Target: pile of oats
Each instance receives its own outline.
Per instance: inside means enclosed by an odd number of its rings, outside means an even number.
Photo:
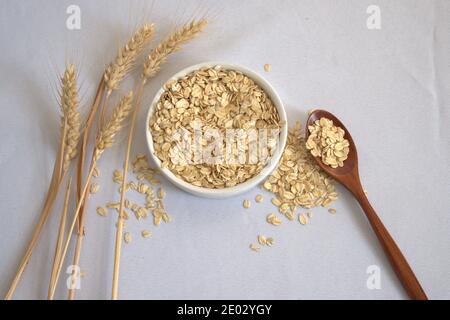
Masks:
[[[305,139],[302,134],[300,123],[297,123],[295,127],[289,129],[287,144],[281,160],[278,167],[264,183],[263,187],[277,196],[272,199],[272,203],[278,207],[281,214],[285,215],[289,220],[293,220],[295,216],[295,212],[298,207],[310,208],[318,206],[326,206],[338,198],[338,195],[332,181],[322,169],[316,164],[314,159],[306,148]],[[267,218],[268,222],[274,224],[274,214]],[[302,218],[303,222],[306,218]]]
[[[193,137],[196,124],[200,124],[202,134],[209,129],[218,129],[224,138],[227,129],[257,129],[280,130],[282,124],[277,110],[270,98],[255,82],[240,72],[217,66],[213,68],[204,68],[193,72],[180,79],[171,81],[165,84],[163,93],[150,120],[150,129],[153,140],[155,155],[161,160],[163,168],[168,168],[177,177],[195,186],[220,189],[234,186],[244,182],[258,174],[270,159],[277,146],[278,139],[271,139],[267,157],[254,163],[248,161],[244,163],[230,164],[230,159],[224,159],[222,163],[208,164],[203,161],[199,163],[191,160],[196,158],[195,147],[186,154],[179,149],[180,136],[174,133],[181,132],[188,133]],[[233,144],[233,158],[237,155],[238,146],[243,151],[248,152],[248,144],[243,145]],[[207,139],[203,136],[200,141],[204,149],[213,143],[212,139]]]
[[[306,145],[307,149],[311,151],[311,154],[315,157],[321,157],[323,163],[332,167],[332,168],[343,167],[344,161],[348,158],[349,148],[350,145],[348,140],[344,139],[345,131],[341,128],[334,125],[332,120],[325,118],[321,118],[320,120],[316,120],[313,125],[308,127],[310,133]]]
[[[154,177],[158,171],[150,166],[146,156],[142,155],[138,155],[132,163],[132,169],[137,181],[128,181],[126,185],[127,190],[132,190],[141,195],[145,198],[145,204],[142,206],[132,202],[128,199],[125,199],[123,215],[125,220],[129,220],[131,211],[137,220],[144,220],[148,218],[151,211],[154,225],[159,226],[161,222],[170,223],[172,219],[166,211],[163,200],[166,194],[164,188],[160,185],[160,181]],[[116,170],[113,173],[113,182],[121,186],[123,177],[123,172]],[[120,202],[109,202],[105,205],[107,209],[114,210],[119,214],[120,206]],[[103,207],[97,207],[97,212],[100,216],[107,217],[107,210]],[[148,238],[152,235],[151,231],[145,229],[141,233],[142,238]],[[125,233],[125,238],[127,243],[131,243],[131,233]],[[122,188],[118,187],[119,194]],[[153,189],[159,187],[156,191]],[[145,183],[146,180],[149,184]]]
[[[271,199],[272,204],[278,207],[279,212],[289,220],[294,220],[296,216],[299,223],[304,226],[308,225],[313,216],[312,212],[300,213],[296,214],[296,210],[300,207],[305,208],[311,208],[319,206],[327,206],[338,198],[332,179],[317,165],[315,160],[306,147],[306,141],[299,122],[294,127],[289,129],[287,143],[285,150],[276,170],[268,178],[263,184],[263,188],[275,194],[275,197]],[[258,235],[258,244],[250,244],[251,251],[259,252],[262,246],[273,246],[274,239]],[[266,217],[266,222],[274,226],[280,226],[282,222],[278,215],[274,213],[269,213]],[[327,211],[331,213],[336,213],[336,209],[331,208]]]

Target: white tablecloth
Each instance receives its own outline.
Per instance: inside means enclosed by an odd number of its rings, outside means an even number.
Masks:
[[[206,33],[175,55],[147,88],[132,154],[147,152],[144,133],[145,114],[152,97],[163,82],[183,67],[208,60],[219,60],[242,65],[261,73],[274,85],[284,101],[291,123],[298,119],[304,123],[307,110],[320,107],[335,113],[347,126],[357,143],[362,181],[376,210],[407,258],[430,298],[450,299],[450,129],[450,1],[255,1],[154,1],[153,5],[144,1],[24,1],[2,0],[0,4],[0,33],[2,52],[0,56],[0,206],[1,212],[0,235],[0,294],[5,294],[37,220],[49,182],[58,141],[58,107],[54,95],[57,88],[57,78],[66,60],[75,62],[81,69],[80,77],[82,101],[86,112],[102,70],[136,25],[147,19],[156,23],[159,38],[194,16],[206,16],[211,22]],[[134,235],[132,244],[124,246],[121,266],[120,297],[126,299],[305,299],[313,298],[400,299],[407,298],[356,201],[343,188],[339,188],[340,198],[334,205],[338,214],[332,215],[322,208],[312,210],[314,216],[308,226],[286,221],[277,229],[265,222],[265,216],[276,209],[270,204],[270,194],[256,189],[245,195],[226,200],[206,200],[186,194],[163,180],[167,193],[166,207],[173,217],[173,223],[156,228],[148,221],[130,221],[126,228]],[[102,218],[95,213],[96,207],[119,197],[110,175],[122,163],[125,139],[122,135],[119,146],[107,152],[101,162],[101,191],[90,200],[81,266],[85,273],[77,297],[85,299],[108,299],[110,295],[116,217]],[[59,200],[16,293],[15,298],[45,298],[61,204]],[[81,8],[81,30],[70,31],[66,27],[66,8],[73,3]],[[248,247],[258,234],[274,237],[275,245],[255,254]],[[367,7],[374,4],[380,7],[381,30],[367,29]],[[381,290],[368,290],[366,269],[373,264],[380,268]],[[258,192],[264,194],[265,201],[246,210],[241,207],[243,199],[253,199]],[[57,298],[66,298],[64,273],[57,292]],[[145,228],[152,230],[152,239],[142,239],[139,232]],[[271,73],[265,73],[262,66],[268,62],[272,67]],[[128,81],[123,92],[134,83]],[[137,202],[140,197],[129,195]]]

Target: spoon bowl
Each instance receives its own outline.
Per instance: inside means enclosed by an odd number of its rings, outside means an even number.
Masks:
[[[357,152],[354,141],[349,132],[341,121],[332,114],[324,110],[314,110],[310,115],[307,122],[306,139],[308,139],[310,133],[308,127],[313,125],[315,121],[319,120],[322,118],[326,118],[333,121],[333,124],[341,128],[346,132],[344,138],[348,140],[350,145],[350,150],[348,155],[348,159],[344,160],[344,167],[333,168],[323,163],[320,158],[317,157],[316,159],[319,166],[330,175],[337,180],[339,180],[339,177],[343,177],[354,170],[358,168],[358,159]]]
[[[308,117],[306,131],[306,141],[310,135],[309,126],[313,125],[315,121],[325,118],[332,120],[334,125],[342,128],[345,132],[344,138],[349,141],[349,152],[348,157],[344,162],[343,167],[333,168],[323,163],[320,157],[315,157],[317,164],[329,175],[337,181],[344,185],[356,198],[366,215],[395,272],[410,298],[417,300],[427,300],[427,297],[415,275],[402,253],[369,202],[360,181],[358,166],[357,150],[354,141],[349,132],[341,121],[332,114],[324,110],[314,110]]]

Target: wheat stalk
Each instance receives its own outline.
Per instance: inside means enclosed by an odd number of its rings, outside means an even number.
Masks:
[[[136,31],[136,32],[124,47],[120,49],[116,58],[107,68],[104,75],[105,83],[109,94],[113,91],[117,89],[123,79],[133,66],[136,59],[152,37],[154,32],[154,28],[153,24],[150,25],[146,24]]]
[[[206,26],[208,22],[204,19],[199,20],[193,20],[174,32],[161,42],[148,56],[144,65],[142,76],[144,79],[148,79],[154,76],[160,69],[162,65],[167,61],[167,57],[174,52],[180,49],[182,45],[192,39],[202,31]]]
[[[83,172],[85,164],[85,161],[90,133],[96,115],[104,94],[105,86],[104,77],[102,76],[97,88],[96,94],[92,105],[85,123],[83,130],[83,136],[81,144],[77,167],[77,202],[81,197],[83,177]],[[78,265],[81,247],[82,236],[84,235],[84,212],[86,205],[85,201],[81,208],[80,217],[78,221],[77,241],[74,254],[74,259],[73,265]],[[73,300],[75,292],[74,290],[69,290],[69,299]]]
[[[135,109],[133,110],[131,124],[128,137],[128,140],[125,158],[123,179],[122,181],[120,202],[119,215],[116,233],[115,254],[113,277],[112,294],[112,299],[116,300],[118,296],[118,282],[120,263],[121,248],[121,244],[123,229],[123,211],[125,200],[126,180],[126,176],[128,171],[131,146],[133,138],[136,119],[137,114],[139,109],[141,97],[142,97],[143,85],[141,85],[138,91],[138,95]]]
[[[123,97],[114,111],[108,123],[101,129],[97,135],[93,157],[86,181],[81,193],[81,196],[78,202],[68,233],[66,241],[56,268],[55,279],[49,294],[49,299],[53,299],[56,288],[61,271],[75,226],[80,214],[80,210],[86,196],[94,170],[98,162],[105,150],[114,144],[114,138],[124,125],[124,122],[130,113],[132,108],[133,94],[131,91],[129,94]]]
[[[207,23],[206,20],[197,21],[193,20],[172,34],[160,43],[148,56],[144,64],[141,82],[139,87],[136,101],[136,105],[133,111],[126,152],[125,157],[123,177],[122,181],[119,211],[116,233],[114,265],[112,287],[112,299],[115,300],[118,298],[118,286],[119,278],[123,228],[124,221],[123,214],[125,199],[126,187],[126,179],[128,171],[131,148],[134,135],[135,122],[140,109],[144,87],[148,79],[156,75],[167,60],[167,57],[172,53],[180,49],[181,45],[192,39],[203,30]]]
[[[69,203],[71,186],[72,182],[72,178],[70,178],[67,185],[66,190],[63,209],[61,213],[61,217],[60,222],[55,251],[51,275],[48,295],[50,295],[50,291],[53,284],[55,280],[56,268],[58,262],[61,256],[61,251],[65,232],[67,216],[68,207]]]
[[[110,63],[105,72],[102,79],[102,83],[99,87],[93,107],[91,110],[89,125],[83,139],[80,158],[78,166],[78,200],[81,196],[81,189],[83,168],[89,130],[96,112],[100,104],[104,89],[106,89],[106,96],[100,109],[100,126],[103,126],[106,111],[109,101],[111,93],[118,88],[122,80],[134,65],[135,61],[152,37],[154,32],[154,28],[153,24],[146,24],[137,30],[133,36],[123,48],[119,50],[118,54],[114,61]],[[78,228],[77,239],[73,259],[73,264],[78,266],[80,257],[82,242],[84,235],[84,220],[86,204],[87,199],[85,199],[81,207],[80,217],[78,223]],[[69,290],[68,297],[72,301],[75,296],[75,290]]]
[[[79,136],[79,115],[77,111],[78,104],[76,80],[76,68],[72,65],[68,65],[61,79],[60,106],[62,113],[61,123],[62,133],[58,154],[55,163],[50,185],[47,194],[43,209],[38,222],[14,278],[6,295],[5,299],[11,299],[19,283],[41,234],[52,208],[58,192],[59,187],[65,176],[71,159],[76,155],[76,146],[78,142],[77,135]]]

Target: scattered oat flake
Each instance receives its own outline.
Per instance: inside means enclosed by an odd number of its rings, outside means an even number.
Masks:
[[[101,207],[98,207],[96,210],[97,213],[101,216],[105,217],[107,216],[107,212],[105,208]]]
[[[265,189],[269,191],[271,190],[272,186],[270,182],[271,181],[266,181],[266,183],[265,181],[263,185],[264,189]]]
[[[160,180],[158,179],[151,179],[150,182],[152,185],[156,185],[160,184]]]
[[[171,216],[168,213],[164,212],[162,216],[163,221],[166,223],[170,223],[172,220]]]
[[[280,206],[282,205],[281,201],[277,198],[272,198],[271,202],[276,206]]]
[[[281,224],[281,220],[273,213],[272,213],[268,215],[267,214],[266,221],[269,223],[275,226],[279,226]]]
[[[147,193],[150,188],[149,186],[143,183],[139,183],[138,186],[137,191],[142,194],[147,194]]]
[[[121,171],[117,170],[116,169],[113,173],[113,182],[118,183],[116,184],[121,184],[123,179],[123,173]]]
[[[328,212],[332,214],[334,214],[338,211],[335,210],[337,209],[332,208],[328,209]]]
[[[154,215],[153,223],[155,226],[159,226],[161,223],[162,219],[162,215]]]
[[[118,202],[108,202],[106,205],[107,208],[110,209],[114,209],[119,210],[120,206],[120,203]]]
[[[257,203],[261,203],[264,199],[262,195],[258,194],[257,196],[256,194],[255,200]]]
[[[308,218],[303,214],[299,214],[298,218],[300,223],[303,225],[306,225],[308,222]]]
[[[127,231],[124,235],[124,240],[126,244],[129,244],[132,240],[131,234],[128,232]]]
[[[246,209],[250,208],[251,204],[251,203],[250,201],[246,199],[246,200],[243,201],[243,207]]]
[[[270,247],[274,244],[274,239],[270,237],[266,239],[266,243],[265,244]]]
[[[249,246],[252,251],[259,252],[261,248],[257,245],[253,244],[249,244],[251,245]]]
[[[159,199],[163,199],[164,198],[166,194],[165,190],[161,187],[161,188],[158,189],[157,195]]]
[[[141,233],[142,237],[144,238],[148,238],[152,236],[152,235],[151,231],[147,230],[143,230]]]
[[[90,187],[90,193],[93,194],[97,193],[99,191],[100,187],[98,183],[92,183]]]
[[[271,70],[271,65],[270,64],[266,64],[264,65],[264,69],[266,72],[270,72]]]
[[[258,238],[257,239],[259,244],[264,245],[266,244],[266,238],[262,235],[258,235]]]

